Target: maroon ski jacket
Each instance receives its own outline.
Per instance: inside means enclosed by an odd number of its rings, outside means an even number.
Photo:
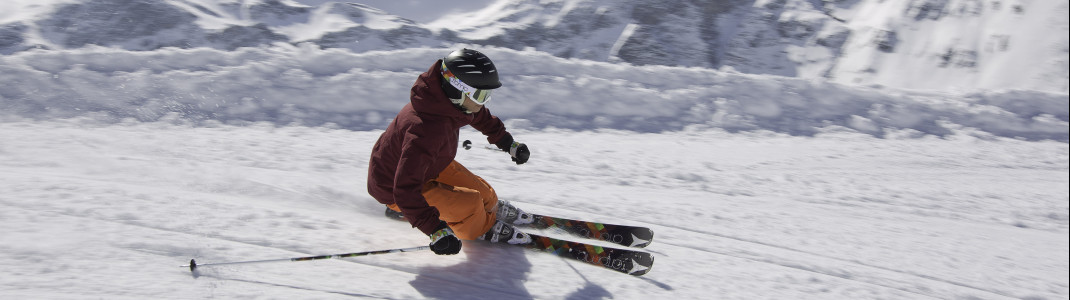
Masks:
[[[421,193],[424,184],[434,179],[454,160],[458,147],[459,128],[470,125],[488,137],[488,142],[495,143],[509,134],[500,119],[492,115],[486,107],[473,114],[466,114],[453,105],[442,89],[441,59],[419,76],[411,89],[410,103],[404,106],[373,147],[368,168],[368,190],[370,195],[382,204],[396,204],[413,226],[430,236],[440,223],[438,210],[428,205]]]

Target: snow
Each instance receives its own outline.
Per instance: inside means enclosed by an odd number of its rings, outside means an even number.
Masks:
[[[420,23],[428,23],[444,16],[479,10],[497,0],[471,0],[437,1],[401,0],[363,0],[356,2],[384,10],[398,16]],[[317,6],[330,2],[348,2],[346,1],[324,0],[296,0],[304,5]]]
[[[610,57],[617,57],[620,50],[623,46],[630,38],[631,36],[640,25],[632,23],[625,26],[618,39],[614,43],[610,51]]]
[[[843,83],[872,81],[879,84],[917,89],[965,89],[1004,86],[1032,87],[1047,86],[1055,88],[1067,85],[1066,79],[1057,78],[1056,74],[1066,74],[1067,36],[1050,32],[1068,28],[1066,16],[1068,5],[1066,1],[999,1],[946,0],[942,1],[882,1],[846,9],[835,8],[831,14],[847,20],[846,26],[860,30],[861,34],[853,35],[846,45],[850,50],[844,52],[841,62],[830,71],[836,74],[834,81]],[[873,45],[877,35],[893,31],[896,37],[893,53],[883,53]],[[905,77],[900,71],[884,72],[890,69],[914,70]],[[1037,60],[1027,63],[1019,59],[1032,58]],[[1044,82],[1038,86],[1030,82]],[[1045,15],[1056,12],[1059,16]],[[925,66],[942,66],[936,69]]]
[[[504,153],[477,148],[459,152],[457,160],[491,183],[501,197],[529,212],[653,228],[655,265],[648,275],[634,277],[536,252],[472,241],[457,256],[437,256],[427,251],[326,260],[203,267],[196,272],[180,267],[194,258],[201,264],[426,246],[428,239],[405,223],[384,218],[383,208],[365,192],[366,166],[372,144],[405,101],[414,78],[437,59],[461,45],[356,53],[306,44],[278,45],[225,51],[205,48],[134,51],[100,47],[47,51],[33,50],[0,57],[0,212],[0,299],[234,299],[435,298],[456,299],[1063,299],[1070,297],[1070,159],[1068,95],[1034,90],[919,91],[697,68],[641,66],[558,58],[542,52],[478,47],[496,61],[504,85],[487,108],[505,120],[514,137],[532,147],[531,161],[518,167]],[[484,143],[482,135],[467,127],[460,138]],[[828,56],[800,48],[792,56]],[[1,10],[0,20],[22,14]]]
[[[998,1],[954,0],[926,1],[821,1],[793,0],[715,3],[711,2],[670,2],[566,0],[476,0],[436,2],[418,1],[362,1],[358,4],[319,0],[279,1],[199,0],[146,2],[156,13],[121,14],[129,5],[97,0],[11,0],[0,4],[0,52],[7,54],[35,49],[69,49],[91,44],[133,50],[153,50],[163,47],[234,49],[240,47],[259,47],[282,41],[293,44],[303,42],[358,52],[395,50],[399,48],[441,47],[457,43],[472,43],[520,50],[530,48],[562,57],[601,61],[712,68],[731,68],[745,73],[786,76],[854,85],[886,86],[905,89],[962,92],[982,90],[1025,89],[1066,94],[1068,89],[1068,42],[1070,5],[1065,1]],[[108,32],[125,24],[138,24],[137,30]],[[148,17],[167,13],[167,18]],[[70,19],[81,21],[71,27]]]
[[[675,131],[690,127],[770,131],[809,136],[837,126],[881,136],[897,130],[914,130],[924,134],[946,135],[959,128],[975,129],[979,134],[1036,140],[1067,140],[1067,95],[1023,90],[988,91],[957,94],[846,86],[819,81],[764,75],[738,74],[707,69],[654,66],[640,67],[553,57],[542,52],[489,48],[480,48],[496,59],[505,83],[501,91],[513,100],[491,108],[494,113],[513,122],[510,126],[527,129],[564,128],[580,130],[596,128],[624,129],[645,132]],[[134,118],[149,122],[173,113],[187,118],[216,120],[229,124],[263,121],[364,130],[384,128],[392,115],[406,102],[413,79],[450,48],[417,48],[356,54],[338,49],[322,50],[310,44],[273,46],[225,51],[201,48],[187,50],[170,48],[141,53],[95,46],[77,50],[23,52],[0,57],[4,69],[0,79],[10,83],[0,94],[6,100],[7,111],[28,118],[70,117],[90,113],[105,119]]]
[[[502,196],[529,211],[652,227],[657,237],[648,250],[656,255],[656,266],[646,277],[632,277],[539,253],[469,241],[460,255],[441,257],[425,251],[337,260],[206,267],[193,274],[180,266],[195,257],[201,263],[267,259],[407,247],[425,244],[427,239],[404,223],[382,218],[382,208],[362,190],[368,154],[378,132],[258,123],[247,126],[193,126],[181,120],[107,123],[78,119],[0,123],[4,143],[0,147],[4,236],[0,237],[1,295],[5,298],[341,298],[348,296],[380,298],[600,298],[643,299],[673,297],[681,299],[830,298],[854,299],[899,298],[1059,299],[1067,296],[1067,145],[1059,142],[1032,142],[1001,138],[986,140],[966,136],[881,139],[857,133],[832,133],[802,137],[763,132],[685,131],[651,134],[620,131],[516,130],[515,135],[533,147],[532,162],[516,167],[503,155],[480,149],[462,151],[457,159],[491,182]],[[479,133],[465,129],[461,137],[479,141]]]

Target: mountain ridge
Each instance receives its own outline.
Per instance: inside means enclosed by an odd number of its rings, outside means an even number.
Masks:
[[[187,48],[204,47],[227,50],[283,43],[311,43],[323,48],[342,48],[357,52],[460,45],[492,46],[518,50],[533,49],[560,57],[641,65],[684,66],[732,70],[744,73],[819,79],[842,83],[928,90],[1021,89],[1066,93],[1070,67],[1066,2],[926,0],[871,3],[863,1],[760,0],[706,1],[676,0],[655,2],[639,1],[602,2],[586,0],[500,0],[479,11],[451,15],[423,25],[364,4],[333,2],[310,6],[290,1],[269,0],[251,1],[203,0],[148,1],[140,0],[67,0],[41,3],[52,8],[36,15],[26,14],[0,22],[0,55],[36,49],[68,49],[96,45],[141,51],[170,47]]]

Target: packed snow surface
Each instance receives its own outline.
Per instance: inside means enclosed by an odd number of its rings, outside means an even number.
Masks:
[[[625,131],[518,130],[513,133],[533,149],[531,162],[516,167],[505,154],[477,148],[459,153],[458,160],[491,182],[502,197],[531,212],[651,227],[657,236],[647,249],[656,256],[654,268],[644,277],[634,277],[541,253],[477,241],[466,242],[459,256],[437,256],[428,251],[333,260],[204,267],[193,273],[181,266],[194,257],[201,263],[271,259],[421,246],[429,240],[406,223],[386,219],[380,206],[364,190],[367,156],[379,132],[264,124],[245,126],[190,126],[180,121],[97,123],[88,119],[0,123],[0,207],[0,222],[5,231],[0,240],[0,297],[15,299],[203,299],[416,298],[541,299],[832,299],[1065,299],[1067,295],[1067,144],[965,136],[881,139],[858,133],[838,132],[805,137],[762,132],[686,131],[647,134]],[[462,138],[479,140],[479,132],[464,130]]]

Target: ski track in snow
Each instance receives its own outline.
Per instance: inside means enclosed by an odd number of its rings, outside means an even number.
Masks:
[[[10,272],[0,277],[0,296],[43,298],[376,298],[393,299],[466,297],[492,299],[626,298],[733,299],[773,298],[930,299],[1051,299],[1067,297],[1067,144],[972,137],[880,139],[849,132],[803,138],[771,133],[733,134],[715,131],[648,133],[546,130],[513,132],[534,151],[531,163],[518,167],[497,151],[459,150],[458,160],[490,181],[503,197],[532,212],[608,222],[649,226],[657,233],[650,250],[658,262],[649,275],[635,278],[532,251],[468,241],[461,255],[445,257],[416,252],[322,261],[270,263],[203,268],[193,274],[178,266],[195,257],[200,263],[269,259],[425,245],[427,239],[404,223],[382,218],[382,207],[363,192],[366,156],[379,132],[265,125],[198,127],[163,122],[107,124],[76,120],[0,124],[0,181],[0,222],[6,230],[0,241],[0,265]],[[482,143],[481,135],[466,128],[461,137]]]
[[[690,231],[716,238],[729,239],[774,249],[762,251],[758,253],[749,252],[735,253],[723,252],[697,247],[668,243],[663,244],[751,261],[770,264],[779,266],[857,282],[901,291],[921,296],[931,297],[937,299],[950,297],[954,295],[937,295],[932,292],[921,291],[908,286],[911,282],[891,277],[901,277],[895,275],[905,275],[978,291],[1004,297],[1013,298],[1013,296],[980,287],[968,285],[944,279],[867,264],[863,262],[847,259],[843,259],[796,249],[714,233],[695,231],[680,227],[666,226],[675,228],[679,230]],[[809,266],[804,263],[797,263],[800,255],[805,257],[801,260],[811,261],[830,260],[858,266],[849,266],[854,272],[865,271],[860,269],[873,269],[875,273],[898,273],[894,274],[836,274],[836,270],[827,270],[827,267],[817,266]],[[791,258],[773,257],[772,252],[789,252]],[[890,283],[880,281],[892,281]]]

